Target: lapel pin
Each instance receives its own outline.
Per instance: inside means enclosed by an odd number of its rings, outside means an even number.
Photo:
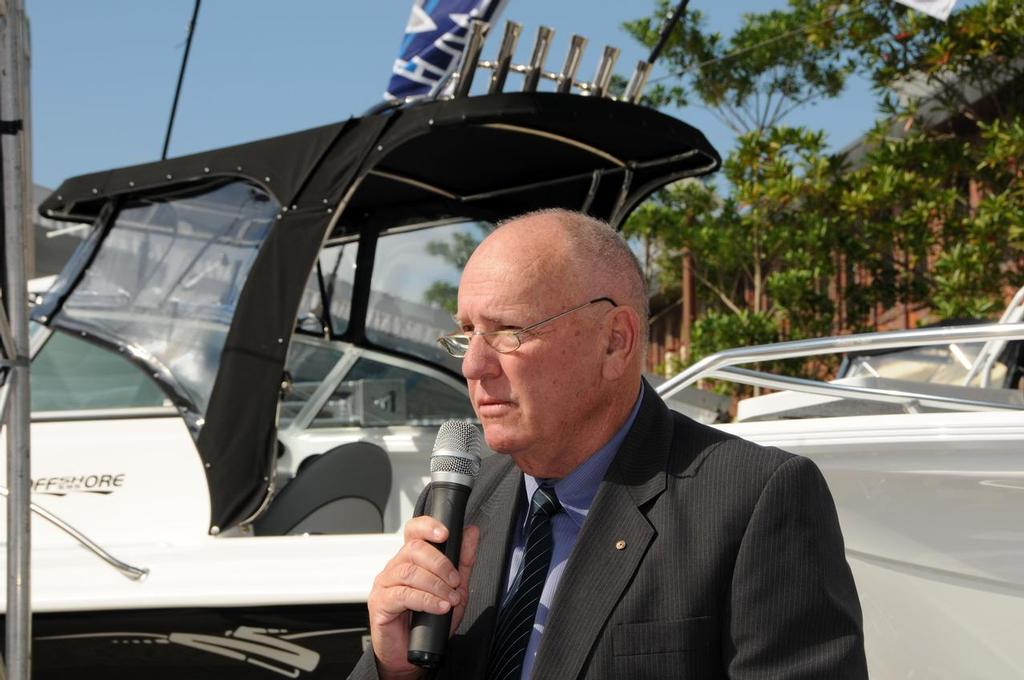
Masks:
[[[625,549],[626,545],[626,541],[621,539],[615,543],[615,548],[620,551]]]

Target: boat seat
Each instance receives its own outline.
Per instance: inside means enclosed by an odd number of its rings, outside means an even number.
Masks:
[[[295,476],[273,499],[266,511],[252,523],[257,535],[337,534],[380,533],[384,528],[383,514],[391,490],[392,472],[388,455],[383,448],[369,442],[360,441],[344,444],[303,460]]]

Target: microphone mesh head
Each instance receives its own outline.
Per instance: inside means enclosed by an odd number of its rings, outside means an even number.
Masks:
[[[479,431],[473,424],[459,420],[448,420],[442,424],[437,435],[430,464],[430,472],[450,472],[475,478],[479,472],[482,445]]]
[[[439,472],[462,475],[474,478],[479,474],[480,460],[461,456],[441,454],[433,454],[430,463],[430,470],[431,474]]]

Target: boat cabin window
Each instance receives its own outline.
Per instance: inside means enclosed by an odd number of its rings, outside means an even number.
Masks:
[[[241,289],[279,208],[277,202],[261,188],[242,181],[225,182],[134,200],[121,209],[80,284],[68,298],[58,318],[106,338],[116,338],[130,345],[139,354],[150,357],[154,367],[165,367],[200,416],[205,414],[221,353]]]
[[[303,337],[293,337],[286,364],[286,370],[290,380],[283,391],[279,405],[278,428],[283,429],[290,425],[308,403],[322,383],[342,358],[344,352],[338,346]]]
[[[30,374],[31,406],[33,412],[43,412],[114,409],[169,406],[170,402],[158,386],[143,370],[121,355],[56,329],[33,359]]]
[[[466,393],[428,375],[404,367],[360,357],[337,386],[309,426],[315,428],[325,428],[355,426],[360,427],[403,425],[435,427],[452,418],[471,419],[475,417]]]
[[[317,265],[307,282],[297,317],[297,326],[299,330],[320,335],[340,336],[347,330],[351,309],[351,300],[356,269],[356,258],[358,251],[358,243],[353,241],[328,245],[321,250]],[[329,313],[325,314],[324,306],[328,307]]]
[[[494,227],[487,222],[464,221],[445,225],[411,230],[399,230],[382,235],[377,243],[366,327],[366,336],[376,344],[426,359],[460,373],[460,362],[450,357],[435,341],[438,337],[455,329],[453,316],[457,310],[457,289],[462,270],[475,247]]]
[[[279,430],[294,425],[301,428],[372,427],[402,425],[435,427],[450,418],[471,419],[475,417],[463,385],[455,378],[408,360],[362,349],[346,344],[298,335],[293,338],[286,366],[289,380],[280,402]]]

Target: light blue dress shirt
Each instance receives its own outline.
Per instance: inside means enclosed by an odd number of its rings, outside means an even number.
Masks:
[[[567,562],[603,478],[637,416],[643,392],[642,387],[631,412],[623,425],[607,443],[564,478],[554,481],[555,492],[564,512],[557,513],[552,519],[553,549],[550,565],[523,663],[521,680],[529,679],[551,604]],[[525,547],[524,528],[529,502],[521,503],[505,587],[506,594],[520,569]],[[529,475],[524,475],[527,502],[542,481],[550,484],[552,480],[540,480]]]

